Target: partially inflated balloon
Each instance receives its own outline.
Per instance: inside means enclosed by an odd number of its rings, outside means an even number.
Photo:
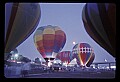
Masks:
[[[5,39],[4,37],[5,43],[5,53],[8,53],[13,50],[24,41],[27,39],[36,28],[39,22],[41,15],[40,5],[37,3],[6,3],[5,6]]]
[[[57,53],[61,51],[65,44],[66,40],[66,36],[64,32],[65,31],[62,31],[60,27],[56,26],[49,25],[47,26],[43,26],[38,28],[35,33],[33,39],[34,37],[34,42],[38,51],[39,51],[43,58],[47,61],[49,57],[50,58],[54,58],[52,59],[56,58]]]
[[[60,59],[63,63],[67,62],[65,63],[69,64],[73,58],[72,52],[70,51],[61,51],[63,52],[59,52],[56,57],[56,58]]]
[[[78,44],[77,44],[73,47],[72,51],[73,55],[74,56],[72,57],[77,59],[77,63],[81,66],[90,66],[90,63],[91,65],[95,57],[93,50],[93,48],[87,43],[80,43]]]
[[[82,17],[85,29],[92,39],[93,39],[102,47],[107,51],[114,57],[116,57],[115,54],[116,44],[115,40],[116,36],[116,5],[113,3],[87,3],[84,7],[82,13]]]

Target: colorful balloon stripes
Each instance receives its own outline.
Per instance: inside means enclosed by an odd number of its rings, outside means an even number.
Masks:
[[[73,58],[76,58],[77,59],[77,62],[80,66],[89,66],[93,61],[95,56],[94,54],[93,48],[88,43],[79,43],[75,45],[72,50],[72,53],[73,53]],[[88,63],[89,63],[89,64]],[[88,64],[88,65],[87,64]]]
[[[64,31],[61,30],[60,27],[56,26],[49,25],[47,26],[39,27],[36,31],[34,35],[34,42],[38,51],[39,51],[43,58],[55,58],[58,52],[60,52],[64,46],[66,42],[66,36],[64,32]]]
[[[56,58],[60,59],[63,63],[67,63],[68,64],[72,61],[73,57],[72,52],[70,51],[61,51],[63,52],[59,52],[56,57]]]

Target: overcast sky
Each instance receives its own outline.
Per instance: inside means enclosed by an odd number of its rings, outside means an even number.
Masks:
[[[45,26],[49,25],[58,26],[65,32],[66,36],[66,43],[62,51],[70,50],[71,51],[74,45],[73,42],[80,43],[85,42],[91,45],[91,47],[93,47],[95,55],[94,63],[95,62],[104,62],[105,60],[105,59],[109,62],[114,62],[115,60],[111,55],[97,44],[87,33],[84,28],[84,26],[82,20],[82,10],[85,3],[54,3],[40,3],[41,13],[41,18],[37,28],[36,29],[30,36],[28,39],[27,39],[21,44],[17,47],[18,51],[20,54],[33,60],[37,57],[43,59],[41,55],[37,50],[34,44],[33,37],[34,34],[38,27]]]

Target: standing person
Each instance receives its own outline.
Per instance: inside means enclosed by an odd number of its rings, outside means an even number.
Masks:
[[[48,72],[52,73],[53,72],[52,68],[53,69],[51,65],[49,70],[51,70]]]
[[[21,72],[22,76],[23,77],[24,77],[29,74],[30,67],[30,63],[28,62],[24,64],[23,64]]]

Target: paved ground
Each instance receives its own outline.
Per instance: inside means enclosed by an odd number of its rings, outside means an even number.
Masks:
[[[82,70],[84,71],[76,71],[72,72],[74,71],[64,72],[53,72],[47,73],[47,72],[36,74],[30,74],[27,76],[23,78],[91,78],[95,79],[93,78],[97,79],[95,78],[106,79],[114,79],[115,77],[115,71],[86,71]],[[16,75],[18,76],[14,75],[11,75],[6,78],[21,78],[21,75]]]
[[[102,72],[104,73],[96,72],[98,73],[90,72],[58,72],[54,73],[46,73],[36,74],[32,74],[24,78],[90,78],[97,79],[95,78],[104,79],[114,79],[115,77],[115,73],[113,72]]]

